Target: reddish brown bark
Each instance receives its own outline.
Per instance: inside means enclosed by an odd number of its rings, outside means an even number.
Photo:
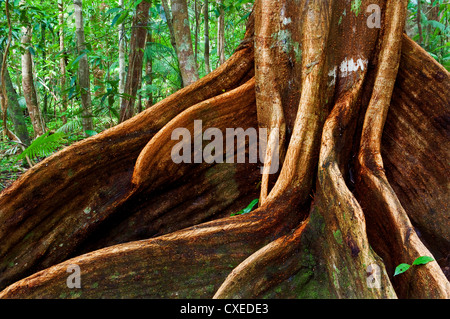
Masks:
[[[297,12],[289,1],[257,1],[244,41],[231,58],[211,74],[117,127],[65,149],[36,166],[0,195],[1,285],[1,298],[96,298],[100,297],[201,298],[450,298],[450,285],[442,270],[448,245],[447,193],[448,150],[448,116],[450,101],[447,96],[450,74],[402,33],[407,1],[376,1],[384,13],[382,30],[367,28],[363,8],[374,1],[362,1],[359,14],[348,2],[303,0]],[[273,179],[260,175],[258,164],[174,164],[169,152],[176,142],[170,139],[174,128],[185,127],[192,133],[194,120],[199,119],[207,126],[223,129],[236,126],[282,128],[282,169]],[[71,290],[66,286],[67,269],[72,263],[81,267],[83,286],[80,291]],[[410,263],[424,255],[444,260],[414,267],[407,273],[394,277],[394,268],[400,263]],[[254,211],[240,216],[229,216],[260,194],[263,204]],[[369,286],[367,270],[377,268],[378,288]]]

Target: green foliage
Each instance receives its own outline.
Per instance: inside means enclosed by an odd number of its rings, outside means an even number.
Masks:
[[[76,41],[73,0],[63,0],[63,26],[59,25],[59,13],[57,2],[48,0],[9,0],[9,8],[12,25],[12,41],[8,58],[8,69],[15,89],[19,96],[19,103],[25,115],[28,115],[25,100],[22,95],[21,56],[27,49],[32,55],[36,91],[47,129],[55,134],[48,133],[35,140],[26,151],[19,156],[21,149],[17,144],[5,143],[0,148],[2,154],[0,164],[0,183],[22,174],[23,167],[28,167],[25,156],[38,161],[64,146],[101,132],[117,124],[119,120],[120,107],[119,102],[121,97],[127,97],[119,92],[118,38],[120,24],[124,26],[124,41],[128,52],[132,27],[132,21],[136,7],[142,0],[125,1],[122,8],[118,6],[117,0],[83,0],[83,12],[86,50],[78,54]],[[180,89],[182,84],[176,52],[171,43],[167,19],[160,1],[153,1],[150,11],[150,18],[147,27],[152,40],[147,43],[145,50],[142,83],[137,92],[145,107],[146,101],[155,104]],[[252,8],[253,0],[224,0],[222,8],[225,13],[225,36],[226,40],[225,53],[226,57],[230,57],[244,36],[246,21]],[[88,132],[83,131],[81,116],[82,110],[77,75],[80,59],[87,55],[91,76],[92,110],[94,129]],[[219,14],[219,4],[214,1],[209,1],[209,19],[210,57],[212,70],[217,67],[219,59],[215,46],[217,39],[217,18]],[[197,0],[198,23],[197,60],[200,76],[205,76],[204,53],[205,20],[203,16],[203,0]],[[5,46],[8,32],[5,13],[5,0],[0,0],[0,48]],[[193,42],[195,46],[195,32],[196,14],[193,1],[189,1],[189,15]],[[29,46],[21,46],[22,27],[31,27],[31,42]],[[61,85],[61,74],[60,61],[61,57],[65,59],[66,73],[65,86]],[[26,116],[26,124],[30,136],[34,133],[29,116]],[[64,51],[60,50],[59,36],[61,31],[64,35]],[[147,74],[144,67],[147,62],[152,62],[152,72]],[[62,109],[64,97],[67,101],[67,110]],[[9,171],[13,168],[17,170],[14,174]],[[126,66],[129,55],[126,51]]]
[[[450,6],[447,0],[417,0],[409,2],[408,7],[409,14],[407,27],[409,35],[417,42],[434,58],[448,70],[450,70],[450,27],[449,23],[450,17]],[[423,42],[420,44],[420,37],[418,25],[418,1],[421,1],[421,11],[420,20]]]
[[[11,182],[19,177],[27,169],[23,167],[22,162],[18,162],[16,159],[16,154],[18,154],[21,150],[20,146],[13,142],[0,142],[0,192],[12,183]]]
[[[85,131],[86,135],[90,137],[95,135],[98,134],[96,131],[92,130],[87,130]]]
[[[64,134],[68,145],[85,137],[81,121],[81,112],[80,89],[77,84],[77,73],[79,61],[83,56],[87,56],[91,75],[92,108],[94,128],[88,135],[103,131],[117,124],[119,120],[120,107],[119,102],[122,95],[119,91],[118,37],[120,24],[124,26],[124,38],[128,51],[132,29],[132,21],[136,6],[143,0],[124,1],[124,7],[118,7],[118,0],[83,0],[83,13],[85,30],[86,50],[78,54],[76,43],[73,0],[64,0],[63,25],[59,25],[59,11],[55,1],[45,0],[10,0],[9,4],[12,26],[12,41],[8,61],[9,71],[15,89],[19,95],[20,104],[26,115],[26,108],[21,91],[21,54],[27,50],[32,53],[38,99],[45,119],[47,128],[56,132]],[[181,88],[182,83],[175,49],[171,46],[170,35],[166,16],[160,1],[153,1],[150,10],[150,17],[147,27],[152,40],[147,43],[144,56],[144,64],[152,61],[152,71],[147,75],[144,67],[141,87],[137,90],[144,106],[148,99],[151,104],[155,104]],[[254,0],[224,0],[221,8],[217,1],[209,1],[209,20],[210,58],[212,70],[220,64],[216,48],[220,8],[225,12],[225,57],[231,56],[243,37],[247,18],[250,14]],[[424,40],[421,44],[434,58],[450,70],[450,29],[449,25],[450,7],[447,0],[420,0],[422,5],[421,20]],[[198,0],[196,15],[194,1],[188,1],[190,23],[194,47],[197,48],[197,62],[200,78],[206,75],[204,55],[205,19],[203,15],[204,1]],[[409,33],[414,40],[418,41],[417,14],[417,0],[410,0],[408,6],[409,14],[408,19]],[[6,0],[0,0],[0,48],[5,46],[8,32],[4,8]],[[32,28],[31,44],[26,47],[21,45],[22,30],[24,26]],[[66,63],[66,83],[64,88],[61,84],[60,58],[64,58]],[[362,14],[361,0],[351,0],[352,10],[355,14]],[[51,151],[57,149],[56,144],[49,144],[42,154],[50,155]],[[59,50],[59,32],[64,34],[64,51]],[[62,107],[63,96],[67,97],[68,107],[64,112]],[[34,134],[28,116],[26,119],[29,133]],[[7,171],[6,162],[0,162],[0,171]],[[198,20],[198,37],[194,36]],[[58,136],[46,135],[51,140]],[[433,16],[433,10],[438,10],[437,14]],[[61,121],[64,116],[67,122]],[[126,60],[130,56],[126,53]]]
[[[434,259],[430,257],[426,256],[420,256],[422,257],[418,257],[413,263],[411,267],[411,265],[404,263],[401,264],[396,267],[394,275],[395,276],[399,275],[405,272],[411,268],[413,266],[417,266],[429,264],[427,263],[434,261]]]
[[[426,256],[424,256],[417,258],[413,263],[413,265],[424,265],[430,262],[434,261],[434,259],[430,257]]]
[[[352,0],[351,7],[351,11],[355,13],[356,16],[358,16],[361,11],[361,4],[362,0]]]
[[[251,212],[256,204],[259,202],[259,199],[254,199],[247,207],[240,211],[236,213],[232,213],[231,216],[242,215]]]
[[[55,133],[51,135],[49,131],[34,140],[17,158],[17,160],[24,159],[27,155],[29,158],[46,157],[53,153],[61,146],[66,142],[64,139],[64,133],[60,132]]]
[[[394,276],[396,276],[405,272],[411,267],[409,264],[403,263],[399,265],[398,265],[395,270]]]

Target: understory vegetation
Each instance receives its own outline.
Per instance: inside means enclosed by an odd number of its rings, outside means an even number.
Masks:
[[[125,46],[125,65],[128,65],[129,49],[133,18],[137,7],[141,1],[126,1],[121,7],[118,1],[112,0],[101,1],[93,0],[83,1],[84,29],[86,40],[86,49],[80,56],[77,52],[74,15],[74,7],[72,1],[64,0],[62,13],[64,17],[62,25],[58,20],[59,10],[54,1],[9,1],[12,35],[12,41],[8,58],[8,69],[28,133],[34,146],[27,153],[31,163],[38,162],[64,147],[118,124],[120,111],[120,98],[125,94],[119,90],[119,31],[122,27]],[[137,91],[138,95],[135,107],[137,112],[142,111],[147,106],[157,103],[183,87],[175,48],[171,44],[167,17],[161,1],[153,1],[149,14],[149,21],[145,27],[149,33],[144,50],[143,73],[142,80]],[[246,20],[250,12],[253,1],[234,1],[228,0],[221,3],[214,1],[207,2],[210,65],[213,70],[220,64],[217,48],[219,17],[223,14],[225,18],[224,33],[225,44],[224,51],[226,59],[232,54],[244,35]],[[21,57],[26,49],[30,52],[33,60],[34,82],[39,105],[45,121],[46,136],[37,141],[22,91]],[[30,167],[25,157],[20,155],[24,149],[14,141],[9,141],[3,132],[0,144],[0,191],[7,187],[14,180]],[[200,77],[207,74],[205,63],[205,0],[189,1],[189,16],[193,43]],[[77,71],[82,54],[87,56],[91,72],[92,116],[94,129],[84,132],[81,118],[82,108],[80,98],[80,88],[77,82]],[[0,5],[2,9],[0,15],[0,47],[2,54],[8,40],[8,28],[5,10],[5,1],[1,0]],[[31,27],[32,35],[29,45],[22,45],[21,40],[23,27]],[[61,85],[61,58],[65,59],[66,85]],[[64,35],[62,52],[60,45],[60,33]],[[8,127],[13,128],[13,123],[8,116]],[[67,109],[63,110],[63,99],[66,99]]]

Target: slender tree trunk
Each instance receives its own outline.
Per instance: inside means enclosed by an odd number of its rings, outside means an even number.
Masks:
[[[92,73],[93,77],[94,90],[94,97],[99,98],[106,93],[105,82],[105,72],[102,60],[97,60],[99,61],[94,64]],[[90,15],[91,25],[96,26],[101,25],[101,18],[105,11],[106,4],[103,1],[99,6],[99,13],[95,12]],[[104,48],[101,42],[98,42],[93,48],[93,52],[102,52]]]
[[[439,21],[439,9],[441,5],[440,3],[435,1],[431,1],[431,3],[425,7],[427,11],[427,19],[430,20]],[[434,27],[430,24],[428,24],[427,29],[427,38],[426,42],[428,46],[430,43],[430,38],[434,31]],[[447,5],[448,7],[448,2]]]
[[[417,25],[418,29],[419,39],[418,43],[422,46],[424,44],[423,41],[422,23],[421,21],[422,19],[421,14],[422,16],[421,7],[421,0],[418,0],[417,3]]]
[[[119,43],[119,82],[118,91],[121,96],[122,94],[123,94],[125,89],[126,73],[125,66],[126,68],[125,61],[125,37],[124,26],[122,22],[119,26],[119,37],[118,35]],[[123,9],[123,0],[119,0],[119,7]],[[123,98],[122,95],[119,100],[119,105],[121,106],[123,102]]]
[[[149,17],[150,2],[143,1],[137,6],[135,15],[133,19],[132,36],[131,35],[130,48],[128,70],[124,92],[125,96],[122,101],[120,116],[120,123],[134,116],[135,112],[134,107],[138,88],[142,78],[144,51],[148,32],[147,28]]]
[[[172,13],[168,2],[167,0],[161,0],[162,5],[164,10],[169,30],[170,39],[173,49],[174,47],[175,53],[177,53],[177,48],[174,30],[173,23]]]
[[[179,66],[182,77],[183,83],[185,87],[193,83],[199,79],[197,67],[194,55],[190,30],[189,23],[188,9],[186,0],[173,0],[172,5],[173,25],[175,38],[176,42]]]
[[[207,74],[211,73],[210,56],[210,49],[209,28],[209,2],[210,1],[206,0],[204,2],[204,9],[203,13],[204,17],[204,26],[205,30],[204,39],[204,53],[205,69]]]
[[[42,22],[40,26],[41,31],[41,35],[40,44],[41,48],[45,48],[42,51],[42,60],[46,62],[46,52],[45,45],[46,47],[45,41],[46,25]],[[45,89],[43,95],[43,117],[44,121],[46,120],[48,111],[48,94]],[[45,74],[46,72],[47,74],[46,70],[47,68],[45,64],[42,68]],[[45,78],[43,79],[46,84],[47,80]]]
[[[5,71],[5,87],[7,95],[8,109],[8,114],[10,118],[13,123],[14,129],[15,134],[24,145],[27,146],[30,144],[30,139],[26,124],[24,115],[22,110],[19,104],[18,96],[13,86],[10,75],[7,68]],[[0,58],[0,69],[2,68],[2,59]],[[0,56],[3,57],[3,51],[0,51]],[[2,79],[0,77],[0,88],[2,84]]]
[[[145,73],[146,85],[151,86],[152,86],[153,82],[153,73],[152,75],[153,69],[153,63],[152,58],[150,53],[147,57],[145,69]],[[153,90],[149,91],[151,92],[147,92],[148,96],[148,98],[146,104],[146,108],[152,107],[153,103]],[[152,31],[150,30],[148,31],[147,46],[149,46],[153,42]]]
[[[74,0],[75,17],[76,31],[77,45],[77,49],[78,55],[83,55],[79,61],[78,72],[78,82],[80,89],[81,100],[83,112],[82,113],[82,121],[83,129],[86,133],[87,130],[93,130],[92,108],[92,104],[90,88],[90,74],[85,42],[84,26],[82,10],[82,0]]]
[[[22,83],[23,91],[31,120],[36,137],[44,134],[45,130],[45,125],[43,117],[41,111],[39,107],[38,100],[34,83],[33,69],[33,65],[32,56],[29,48],[31,44],[31,28],[22,27],[22,31],[23,33],[21,42],[25,49],[25,50],[22,56]]]
[[[96,66],[93,71],[93,74],[95,91],[94,95],[98,98],[102,96],[106,93],[105,88],[105,71],[100,67],[102,66]]]
[[[194,0],[194,4],[195,22],[195,34],[194,39],[195,37],[194,44],[194,54],[195,60],[197,64],[197,69],[198,67],[198,46],[199,38],[200,20],[200,16],[198,0]]]
[[[219,10],[220,14],[218,20],[218,24],[217,45],[217,50],[219,58],[219,65],[223,64],[225,61],[225,12],[223,6],[223,0],[219,0],[218,2]]]
[[[10,16],[9,5],[9,0],[5,0],[5,11],[8,29],[8,35],[6,45],[3,53],[1,56],[2,61],[2,65],[0,69],[0,77],[2,85],[0,87],[0,99],[2,122],[3,135],[1,136],[12,140],[14,140],[16,136],[9,130],[7,122],[8,96],[5,83],[5,75],[7,70],[7,66],[9,50],[12,40],[12,28]]]
[[[170,41],[175,53],[176,58],[178,59],[178,52],[173,25],[173,19],[172,15],[171,8],[167,0],[161,0],[162,5],[166,16],[167,24],[169,29]],[[182,80],[181,70],[179,69],[178,68],[179,78]]]
[[[60,75],[59,80],[60,78],[61,98],[61,103],[62,111],[66,114],[67,110],[67,93],[65,92],[66,88],[66,57],[64,41],[64,0],[58,0],[59,16],[58,15],[59,22],[59,48],[61,56],[59,61],[60,69]],[[65,114],[62,117],[63,124],[67,124],[67,115]]]

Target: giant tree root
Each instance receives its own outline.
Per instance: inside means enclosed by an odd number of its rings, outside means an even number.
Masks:
[[[281,0],[264,12],[264,1],[255,2],[255,28],[251,17],[243,45],[222,68],[129,121],[100,135],[77,144],[51,157],[29,172],[0,196],[1,274],[2,298],[256,298],[450,298],[450,284],[436,261],[394,278],[394,268],[400,263],[410,263],[420,255],[445,259],[449,244],[448,208],[448,120],[450,75],[413,42],[402,34],[406,1],[362,1],[362,7],[374,2],[386,10],[382,31],[366,28],[366,16],[354,14],[350,3],[339,1],[302,0],[299,7],[286,0]],[[193,122],[200,119],[209,127],[264,127],[281,132],[279,139],[270,141],[269,149],[279,143],[282,167],[278,176],[260,175],[257,164],[174,164],[169,155],[176,142],[171,140],[172,131],[181,126],[193,133]],[[67,286],[68,270],[73,263],[81,268],[81,289],[72,289]],[[259,195],[263,205],[251,213],[233,217],[228,216]],[[253,32],[255,36],[255,73],[253,68]],[[285,46],[289,38],[299,45]],[[267,152],[266,160],[273,160],[273,153]],[[286,84],[282,76],[294,79]],[[352,36],[343,31],[354,28]],[[81,189],[86,184],[91,192]],[[56,188],[53,179],[61,184]]]
[[[417,258],[421,256],[427,256],[431,254],[418,237],[405,211],[388,181],[384,172],[381,154],[381,137],[388,112],[391,96],[388,92],[393,91],[400,59],[401,43],[397,40],[401,37],[403,30],[403,24],[399,17],[405,16],[401,12],[407,9],[398,1],[388,13],[392,22],[386,32],[379,60],[379,64],[372,96],[365,117],[358,160],[359,166],[357,187],[361,200],[366,206],[366,212],[377,225],[372,225],[370,232],[376,233],[377,239],[372,241],[375,249],[379,251],[390,271],[403,261],[408,261],[410,265]],[[404,297],[410,296],[414,298],[426,297],[431,298],[443,298],[450,297],[450,286],[437,263],[432,263],[397,279],[397,293]]]
[[[450,141],[448,137],[449,115],[449,101],[450,81],[448,81],[448,73],[441,65],[434,63],[433,58],[425,53],[423,49],[409,38],[404,37],[403,42],[400,70],[396,80],[396,86],[383,136],[382,147],[382,154],[388,180],[394,190],[412,222],[419,230],[426,242],[432,243],[432,252],[438,257],[446,257],[450,251],[450,223],[449,214],[450,208],[448,200],[450,191],[447,173],[449,169],[448,159],[450,155]],[[416,85],[418,77],[421,83],[433,83],[433,85]],[[418,138],[408,138],[414,135]]]
[[[252,48],[243,46],[235,55],[217,70],[197,83],[180,91],[136,117],[103,133],[73,145],[33,167],[0,196],[0,279],[0,287],[4,287],[13,281],[62,261],[73,253],[97,227],[114,214],[119,205],[134,192],[131,179],[136,161],[141,151],[153,136],[171,120],[183,111],[196,104],[236,88],[252,74],[253,61]],[[237,185],[234,194],[229,194],[231,198],[238,198],[241,191],[248,192]],[[214,215],[220,210],[214,210],[211,202],[210,214]],[[195,224],[185,221],[180,225],[189,226]],[[160,202],[160,207],[164,212],[164,203]],[[176,205],[177,201],[170,200],[171,205]],[[167,199],[161,198],[165,203],[167,208]],[[243,183],[252,183],[252,179]],[[133,213],[128,207],[128,214]]]

